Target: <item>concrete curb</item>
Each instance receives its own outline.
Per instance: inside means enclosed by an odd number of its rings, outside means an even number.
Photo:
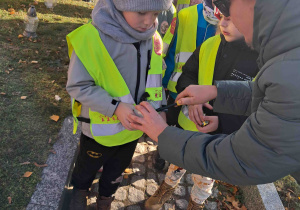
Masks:
[[[268,183],[270,184],[266,184],[254,186],[240,186],[240,187],[243,191],[244,196],[245,200],[245,204],[248,210],[258,210],[256,209],[263,210],[283,210],[285,209],[278,194],[274,184],[272,183]]]
[[[74,158],[78,144],[79,138],[79,132],[75,136],[72,134],[73,126],[73,121],[72,117],[67,117],[64,121],[61,129],[58,135],[58,139],[53,147],[56,153],[57,154],[50,154],[47,161],[47,167],[43,169],[41,181],[37,185],[36,190],[33,194],[29,203],[26,209],[29,210],[51,210],[58,209],[61,201],[63,198],[63,194],[65,186],[68,181],[70,170],[69,170],[71,166],[74,162]]]

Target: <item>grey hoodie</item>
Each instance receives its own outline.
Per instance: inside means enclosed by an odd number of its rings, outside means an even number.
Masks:
[[[137,102],[138,104],[142,95],[145,91],[146,83],[146,72],[148,61],[148,51],[152,52],[152,38],[140,42],[140,67],[139,85],[137,85],[138,77],[137,68],[138,64],[137,57],[137,50],[133,43],[135,39],[130,43],[128,43],[128,39],[123,43],[119,40],[117,40],[100,30],[100,21],[98,21],[93,18],[93,24],[98,30],[101,39],[127,85],[133,98],[134,98],[137,87],[138,87]],[[116,105],[112,104],[113,97],[109,95],[106,91],[99,86],[96,86],[94,81],[81,62],[73,50],[69,66],[67,83],[66,88],[71,97],[82,103],[81,117],[89,118],[89,108],[110,117],[115,113]],[[90,131],[90,125],[86,123],[82,123],[82,132],[91,138],[93,138]],[[163,105],[166,104],[165,96],[163,90]],[[104,12],[95,7],[94,11]],[[121,32],[127,33],[124,31],[119,29],[118,34],[119,36]],[[93,14],[93,17],[97,17],[97,14]],[[128,37],[128,34],[124,34],[124,37]],[[97,6],[102,6],[98,2]]]
[[[167,127],[159,137],[160,154],[163,158],[194,173],[235,184],[243,185],[269,183],[300,169],[300,46],[300,25],[299,0],[257,0],[255,8],[253,44],[259,55],[258,63],[260,70],[254,82],[220,81],[216,83],[218,94],[214,104],[214,111],[231,114],[250,115],[238,131],[230,135],[211,135],[181,130],[173,127]]]

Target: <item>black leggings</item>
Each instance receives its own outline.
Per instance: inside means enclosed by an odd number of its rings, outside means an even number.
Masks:
[[[103,166],[103,171],[101,177],[99,181],[99,195],[108,197],[115,193],[122,179],[121,175],[124,171],[129,165],[133,156],[137,142],[137,140],[128,143],[123,145],[111,147],[107,147],[102,145],[98,143],[93,139],[81,134],[80,143],[80,149],[79,153],[72,176],[71,184],[78,189],[85,190],[89,189],[95,177],[98,170]]]

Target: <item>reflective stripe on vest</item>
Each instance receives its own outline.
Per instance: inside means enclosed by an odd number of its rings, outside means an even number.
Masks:
[[[215,62],[217,54],[221,40],[220,35],[216,35],[216,36],[210,38],[205,41],[202,45],[200,49],[199,56],[199,65],[198,84],[201,85],[212,85],[213,78],[215,65]],[[198,131],[198,130],[194,122],[190,120],[189,116],[188,107],[189,106],[183,106],[179,114],[178,121],[179,124],[183,129],[193,131]]]
[[[170,44],[173,38],[175,32],[177,19],[177,12],[175,7],[172,3],[172,8],[174,12],[172,21],[166,33],[163,38],[163,55],[162,53],[163,58],[165,57],[168,51],[169,47]]]
[[[90,23],[80,27],[67,35],[67,39],[70,58],[74,49],[76,54],[94,80],[96,85],[101,87],[113,97],[124,103],[135,104],[134,100],[131,95],[127,85],[105,47],[96,28]],[[125,129],[115,115],[111,117],[106,116],[89,108],[90,127],[93,138],[99,143],[105,146],[115,146],[124,144],[138,139],[143,133],[140,131],[130,131]],[[149,93],[148,101],[154,101],[161,106],[162,94],[155,94],[158,92],[162,92],[162,58],[161,54],[162,50],[162,41],[157,31],[153,37],[153,46],[150,64],[150,69],[148,72],[148,78],[145,91]],[[78,121],[77,117],[80,115],[80,111],[78,103],[73,98],[72,105],[72,111],[74,118],[74,132],[76,132]]]
[[[177,7],[176,8],[178,13],[180,10],[181,10],[190,6],[190,0],[178,0],[177,3]]]
[[[177,34],[177,41],[175,53],[175,65],[174,70],[172,74],[168,83],[168,90],[172,92],[177,93],[176,89],[177,81],[179,77],[182,72],[182,67],[186,62],[188,59],[192,54],[196,48],[197,29],[198,19],[198,14],[197,5],[195,5],[188,8],[182,10],[178,15],[179,24]]]

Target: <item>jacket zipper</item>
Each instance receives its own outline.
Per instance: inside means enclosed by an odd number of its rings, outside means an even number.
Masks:
[[[136,46],[137,52],[137,79],[136,83],[135,96],[134,101],[135,99],[135,103],[138,103],[138,99],[137,101],[139,89],[140,83],[141,66],[141,57],[140,48],[140,44],[139,42]]]

